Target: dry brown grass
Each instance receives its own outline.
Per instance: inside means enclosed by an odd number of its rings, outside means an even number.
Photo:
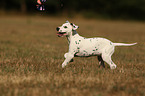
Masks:
[[[30,17],[1,17],[0,20],[0,92],[1,96],[70,96],[133,96],[144,96],[145,94],[145,43],[145,23],[143,22],[116,21],[94,20],[88,20],[77,18],[75,19],[62,18]],[[74,62],[69,64],[62,70],[61,65],[64,59],[63,55],[68,49],[67,41],[66,38],[57,38],[55,28],[65,22],[66,19],[79,25],[78,33],[85,37],[104,37],[109,39],[114,42],[138,42],[137,46],[127,47],[116,47],[116,51],[113,56],[113,60],[117,65],[117,69],[113,70],[110,70],[108,64],[105,69],[98,68],[98,62],[96,57],[84,58],[74,58]]]

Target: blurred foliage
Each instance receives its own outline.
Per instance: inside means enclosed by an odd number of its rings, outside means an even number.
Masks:
[[[46,11],[43,13],[52,14],[65,13],[69,14],[73,12],[78,13],[84,13],[85,17],[95,17],[94,15],[96,15],[96,17],[101,16],[104,17],[109,18],[113,18],[118,19],[116,18],[129,19],[129,18],[132,19],[145,20],[145,0],[47,0],[46,4],[45,2]],[[13,10],[19,11],[23,13],[28,13],[37,12],[36,8],[37,0],[1,0],[0,6],[1,8],[2,9],[6,11]]]

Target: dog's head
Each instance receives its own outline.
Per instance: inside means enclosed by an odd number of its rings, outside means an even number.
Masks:
[[[61,26],[56,28],[56,29],[58,32],[57,34],[59,38],[60,37],[71,35],[73,31],[79,28],[78,26],[74,24],[69,22],[70,21],[66,21],[66,23],[65,23]]]

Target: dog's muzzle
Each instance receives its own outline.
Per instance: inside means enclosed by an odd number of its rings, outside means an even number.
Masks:
[[[59,32],[60,28],[58,27],[55,29],[58,31],[57,36],[60,37],[64,37],[62,36],[67,35],[66,32]]]

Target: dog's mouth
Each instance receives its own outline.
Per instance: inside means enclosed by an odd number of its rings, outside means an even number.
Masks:
[[[58,37],[62,37],[68,34],[65,33],[67,32],[58,32],[57,35]]]

